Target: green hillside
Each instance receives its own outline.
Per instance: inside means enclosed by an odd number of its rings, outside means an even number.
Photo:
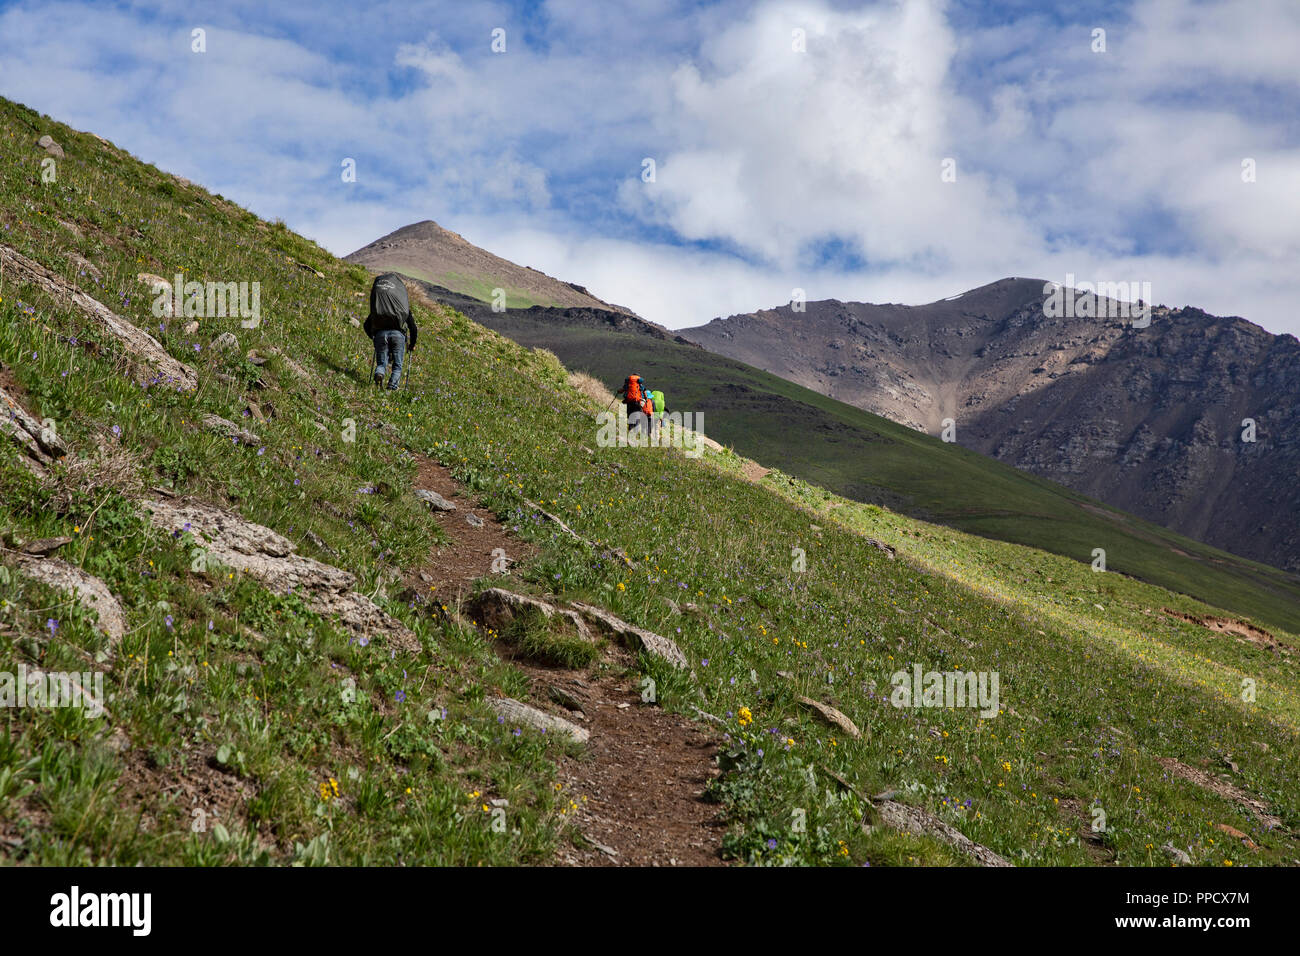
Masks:
[[[551,355],[526,349],[448,309],[417,306],[422,341],[403,391],[381,394],[368,385],[369,345],[349,320],[362,315],[369,278],[298,235],[24,108],[0,100],[0,245],[8,263],[0,290],[0,387],[68,450],[38,473],[7,443],[0,461],[0,680],[25,668],[103,675],[105,715],[74,708],[5,707],[0,745],[0,862],[29,864],[499,864],[639,860],[632,843],[593,849],[618,793],[582,786],[596,769],[648,758],[642,782],[663,802],[698,814],[692,758],[716,765],[706,807],[722,828],[682,817],[672,861],[836,865],[970,864],[973,850],[952,844],[955,831],[1015,865],[1282,865],[1297,858],[1299,686],[1294,633],[1221,632],[1191,621],[1226,613],[1155,586],[1032,549],[961,534],[772,472],[761,480],[732,452],[692,459],[672,448],[599,447],[594,409]],[[946,518],[945,487],[988,514],[1063,513],[1065,494],[900,429],[869,431],[808,402],[845,450],[888,447],[900,452],[856,480],[889,488],[914,475],[914,503]],[[359,637],[342,616],[313,609],[319,594],[200,559],[227,531],[160,528],[147,512],[179,503],[223,509],[227,526],[252,520],[285,537],[264,554],[281,561],[289,550],[350,575],[339,587],[376,604],[375,628]],[[471,611],[471,593],[490,584],[556,601],[588,603],[677,643],[687,666],[572,633],[562,618],[523,614],[498,629]],[[158,318],[141,272],[168,277],[180,271],[197,281],[260,281],[262,323],[248,330],[231,318]],[[997,709],[892,706],[891,675],[914,668],[998,675]],[[31,575],[33,541],[65,537],[56,559],[101,581],[125,613],[116,641],[81,601]],[[588,723],[599,748],[519,725],[490,704],[503,695],[561,716],[557,685],[577,694],[612,688]],[[169,357],[193,367],[197,388],[178,388],[141,368],[90,300],[155,336]],[[675,407],[705,409],[707,432],[727,441],[730,412],[674,383]],[[437,485],[461,502],[451,517],[426,510],[412,489]],[[42,133],[65,149],[54,182],[42,182]],[[81,288],[81,299],[45,288],[25,260]],[[741,393],[755,418],[774,405],[771,387]],[[1261,600],[1264,586],[1242,573],[1241,600]],[[1256,620],[1270,625],[1288,606],[1281,594]],[[1111,567],[1125,563],[1132,535],[1116,537]],[[491,574],[489,545],[518,562]],[[212,415],[256,434],[233,442]],[[971,471],[945,479],[941,462],[967,462]],[[833,706],[860,734],[818,712]],[[476,498],[480,525],[461,520]],[[908,833],[900,816],[927,822]]]
[[[1300,577],[1208,546],[1035,476],[845,404],[748,365],[708,351],[644,335],[623,333],[566,321],[555,312],[538,319],[521,312],[472,311],[474,318],[523,344],[550,349],[570,368],[591,373],[613,389],[634,369],[667,392],[673,410],[704,411],[706,434],[745,456],[861,502],[874,503],[967,532],[1047,550],[1091,564],[1095,548],[1105,549],[1107,567],[1293,631],[1300,629]]]

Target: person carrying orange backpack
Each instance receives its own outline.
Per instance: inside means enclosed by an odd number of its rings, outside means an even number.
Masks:
[[[654,408],[653,400],[651,396],[652,389],[639,374],[633,374],[628,376],[623,385],[614,395],[623,397],[627,412],[629,429],[638,429],[645,438],[649,439]]]

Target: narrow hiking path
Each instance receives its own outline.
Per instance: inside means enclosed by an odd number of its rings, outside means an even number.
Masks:
[[[512,660],[529,678],[533,703],[565,701],[552,709],[588,730],[591,736],[580,756],[566,755],[558,761],[559,779],[570,800],[568,811],[585,843],[559,847],[555,862],[560,865],[662,866],[721,866],[720,845],[725,826],[719,818],[718,806],[703,799],[706,785],[718,772],[713,758],[718,745],[708,732],[689,720],[642,701],[631,653],[616,648],[597,673],[544,668],[520,659]]]
[[[709,730],[688,719],[642,701],[634,653],[611,643],[603,646],[601,656],[588,667],[576,669],[541,665],[507,641],[495,640],[496,652],[528,677],[527,704],[587,729],[591,737],[581,749],[557,757],[559,783],[570,800],[565,812],[583,839],[560,845],[553,862],[557,865],[705,866],[722,864],[720,851],[723,828],[717,805],[704,801],[706,784],[716,775],[717,742]],[[458,609],[477,579],[495,574],[494,561],[504,554],[510,566],[535,556],[538,548],[511,533],[450,475],[450,471],[425,456],[417,455],[416,489],[435,493],[443,502],[430,505],[430,517],[450,540],[430,554],[424,566],[407,574],[404,580],[414,592]]]

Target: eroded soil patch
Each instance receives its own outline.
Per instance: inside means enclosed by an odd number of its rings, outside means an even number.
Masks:
[[[1169,608],[1162,608],[1163,613],[1173,618],[1198,625],[1219,633],[1231,634],[1245,641],[1277,653],[1282,650],[1290,654],[1291,648],[1277,640],[1270,632],[1243,621],[1213,616],[1198,616],[1173,610]]]

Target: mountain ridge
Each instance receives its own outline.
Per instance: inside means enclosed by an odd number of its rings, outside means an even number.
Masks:
[[[1050,317],[1043,308],[1046,282],[1034,279],[1008,278],[918,307],[825,300],[734,315],[678,332],[686,339],[918,430],[939,435],[950,421],[958,443],[1235,553],[1293,570],[1300,568],[1300,495],[1290,477],[1300,471],[1300,438],[1294,418],[1300,410],[1300,343],[1291,335],[1274,335],[1238,316],[1218,317],[1192,307],[1153,306],[1149,328],[1115,317]]]

